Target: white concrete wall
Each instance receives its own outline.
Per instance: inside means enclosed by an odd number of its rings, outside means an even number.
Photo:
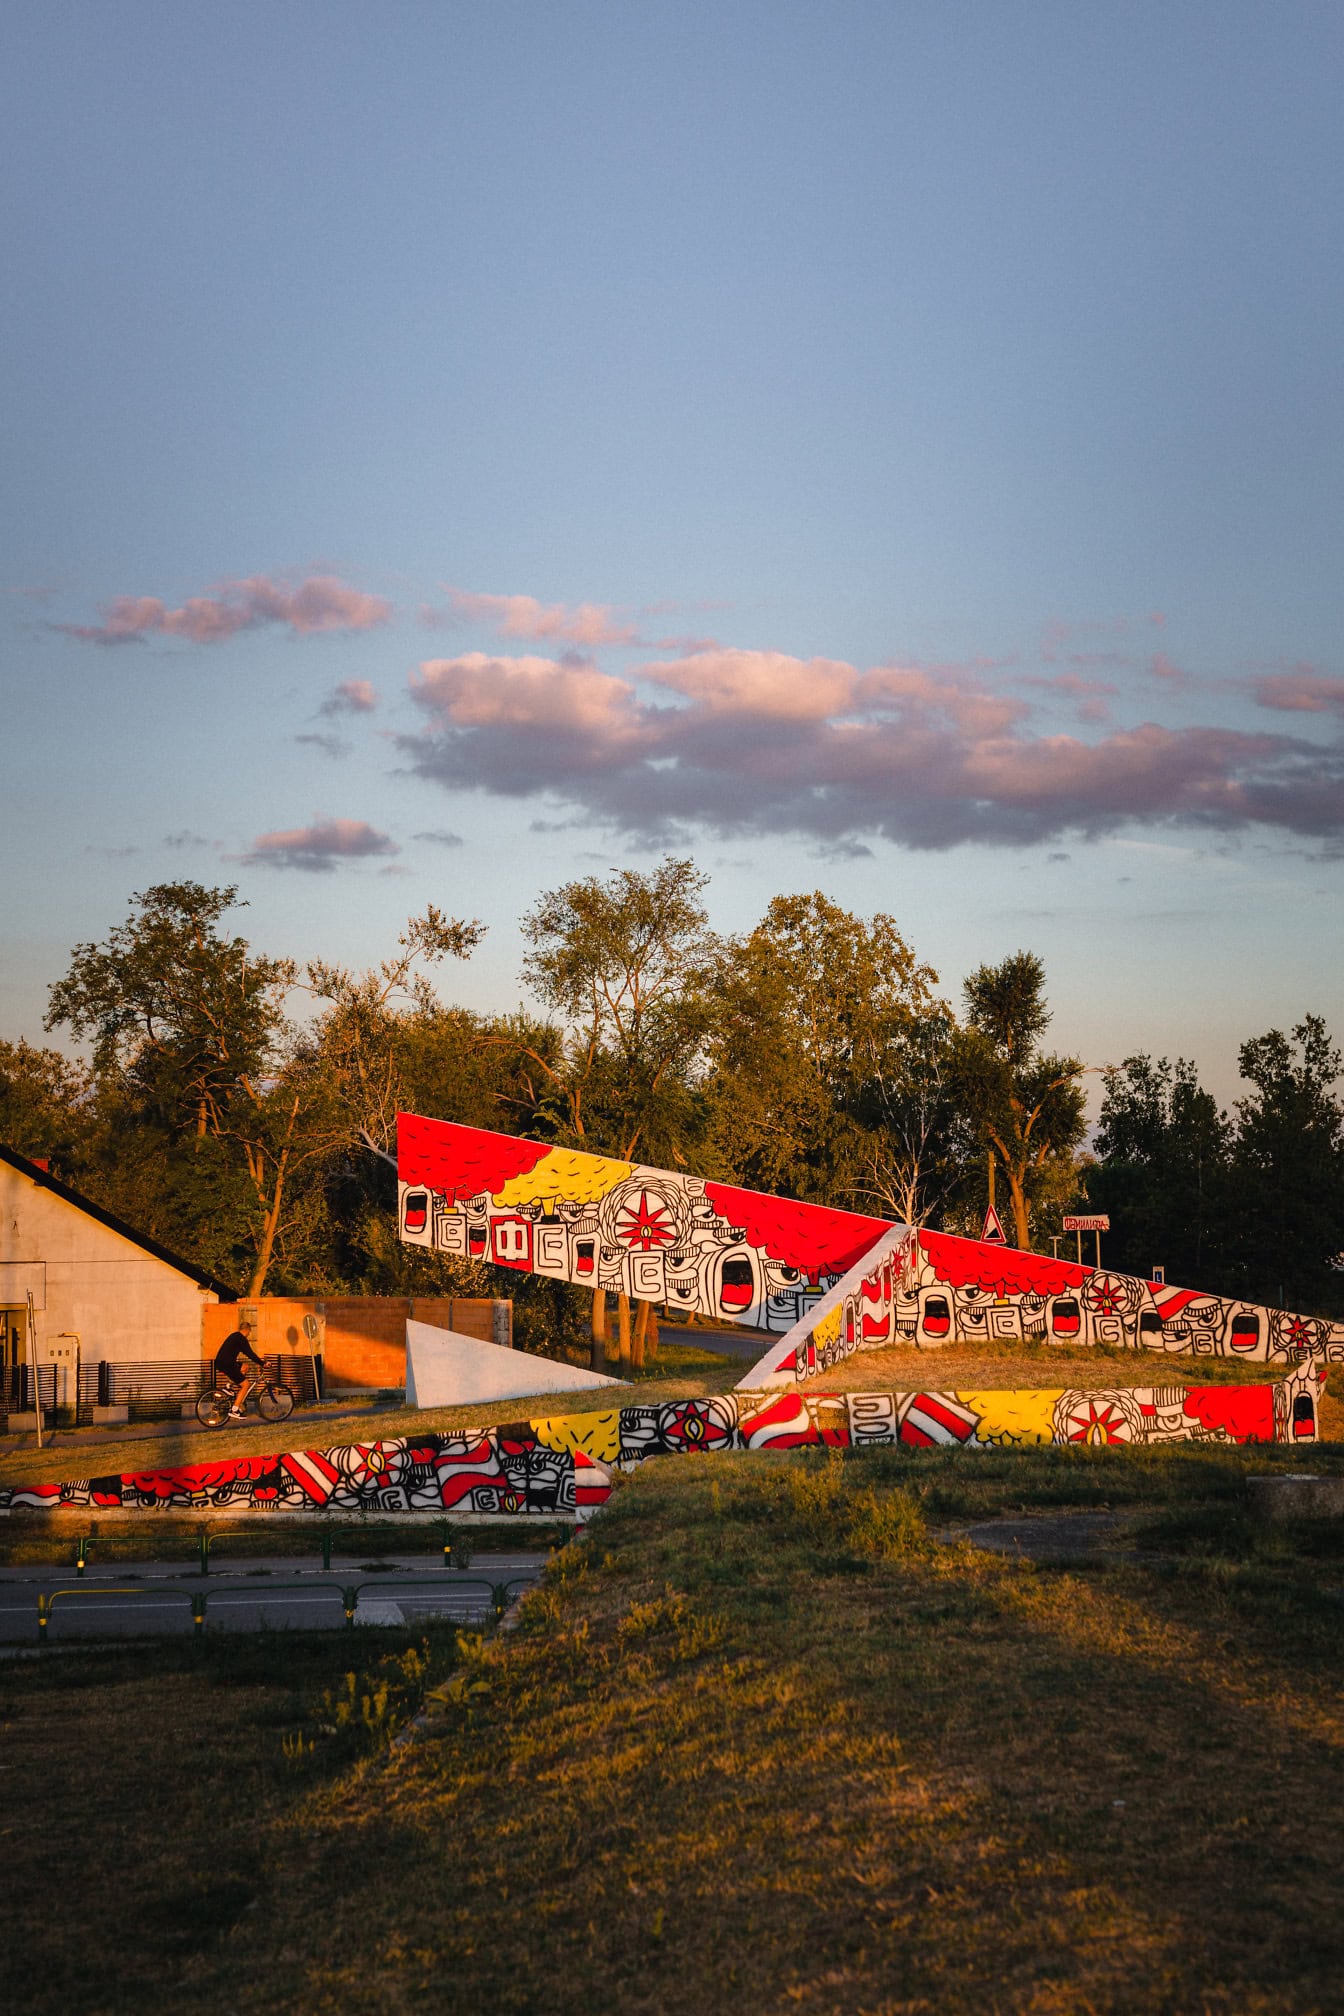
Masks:
[[[33,1287],[39,1354],[46,1363],[45,1340],[62,1332],[78,1334],[83,1362],[196,1359],[201,1349],[201,1306],[218,1300],[216,1295],[6,1164],[0,1163],[0,1304],[22,1304],[24,1288]]]

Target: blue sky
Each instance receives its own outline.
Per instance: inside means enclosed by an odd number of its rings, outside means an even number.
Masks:
[[[714,922],[745,929],[776,891],[817,886],[856,910],[890,909],[954,998],[969,968],[1027,945],[1046,959],[1058,1041],[1100,1064],[1139,1049],[1194,1055],[1222,1098],[1234,1095],[1239,1039],[1338,1006],[1344,847],[1344,383],[1339,246],[1344,18],[1335,6],[757,5],[41,5],[10,2],[0,72],[5,268],[0,645],[9,763],[0,1033],[38,1040],[45,994],[78,939],[103,935],[139,887],[180,875],[241,884],[249,933],[265,948],[368,963],[427,899],[490,925],[485,947],[448,984],[483,1009],[518,999],[518,917],[542,887],[673,848],[711,871]]]

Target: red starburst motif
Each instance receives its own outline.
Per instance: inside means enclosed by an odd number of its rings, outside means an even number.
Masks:
[[[1123,1287],[1109,1276],[1095,1274],[1084,1290],[1085,1299],[1096,1313],[1109,1316],[1121,1313],[1126,1306],[1126,1297]]]
[[[617,1236],[626,1247],[646,1252],[672,1244],[675,1236],[675,1227],[670,1212],[656,1202],[651,1203],[645,1190],[641,1190],[637,1206],[632,1201],[621,1207],[617,1221]]]
[[[1300,1316],[1293,1316],[1289,1320],[1283,1340],[1289,1348],[1299,1350],[1309,1350],[1315,1345],[1315,1327]]]
[[[1068,1427],[1068,1441],[1092,1446],[1107,1445],[1127,1442],[1131,1439],[1132,1427],[1125,1415],[1114,1402],[1106,1401],[1099,1403],[1090,1401],[1070,1413]]]

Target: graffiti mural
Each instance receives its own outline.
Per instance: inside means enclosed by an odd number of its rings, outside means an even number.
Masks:
[[[718,1317],[779,1334],[788,1333],[890,1228],[883,1221],[818,1205],[802,1204],[725,1184],[402,1113],[398,1118],[399,1234],[408,1243],[668,1305],[673,1310]]]
[[[403,1113],[398,1122],[400,1232],[407,1242],[665,1304],[675,1310],[727,1319],[779,1338],[743,1383],[795,1383],[819,1377],[849,1353],[905,1344],[930,1350],[952,1343],[1036,1343],[1115,1347],[1260,1362],[1344,1361],[1344,1324],[1133,1277],[931,1230],[896,1227],[878,1219]]]
[[[180,1466],[82,1480],[0,1487],[0,1511],[127,1510],[221,1513],[383,1514],[562,1519],[582,1523],[609,1497],[611,1469],[629,1470],[654,1457],[831,1447],[978,1448],[1034,1444],[1117,1447],[1170,1443],[1314,1443],[1324,1368],[1308,1362],[1274,1384],[1122,1388],[836,1393],[763,1390],[631,1405],[598,1413]]]

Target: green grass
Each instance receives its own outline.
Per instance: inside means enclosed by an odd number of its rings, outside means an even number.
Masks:
[[[523,2016],[592,2012],[1078,2012],[1321,2012],[1339,2007],[1344,1731],[1337,1677],[1344,1646],[1344,1543],[1338,1526],[1254,1529],[1242,1481],[1249,1466],[1338,1467],[1336,1452],[1072,1451],[666,1459],[625,1481],[586,1539],[560,1553],[512,1632],[455,1650],[408,1631],[110,1649],[0,1665],[7,1985],[20,2008],[111,2016],[195,2006],[322,2013],[343,2005]],[[932,1540],[944,1520],[1114,1504],[1133,1511],[1144,1551],[1049,1569]],[[389,1743],[420,1704],[430,1717],[410,1742]]]

